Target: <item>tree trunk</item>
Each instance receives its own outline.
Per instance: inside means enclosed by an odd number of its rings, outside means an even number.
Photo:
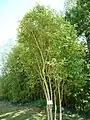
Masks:
[[[56,98],[55,91],[54,92],[54,98],[55,110],[54,116],[54,120],[56,120],[57,108],[56,102]]]
[[[53,120],[52,111],[52,106],[51,105],[47,105],[47,120]]]
[[[49,113],[49,108],[47,104],[47,120],[50,120],[50,113],[49,115],[50,111]]]
[[[60,106],[60,118],[58,119],[62,120],[62,109],[61,100],[61,98],[59,102]]]
[[[60,104],[62,104],[61,100],[62,102],[61,97],[60,86],[58,82],[58,89],[59,101],[59,120],[62,120],[62,105]]]
[[[52,105],[49,105],[50,113],[50,120],[53,120],[52,111]]]

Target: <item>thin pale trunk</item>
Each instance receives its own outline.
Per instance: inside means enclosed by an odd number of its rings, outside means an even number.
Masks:
[[[50,93],[46,79],[44,69],[42,70],[43,74],[44,79],[43,77],[44,87],[44,92],[46,95],[46,100],[49,101],[50,99]],[[47,105],[47,114],[48,120],[53,120],[52,115],[52,109],[51,105]]]
[[[50,111],[50,120],[53,120],[52,111],[52,105],[49,105]]]
[[[52,93],[52,89],[50,76],[48,76],[49,80],[50,92],[50,100],[52,100],[53,102]],[[53,120],[52,107],[54,105],[49,106],[50,108],[50,116],[51,120]]]
[[[47,120],[50,120],[50,115],[49,106],[47,104]]]
[[[47,93],[47,98],[48,96],[47,101],[51,100],[50,99],[50,93],[46,79],[44,69],[42,70],[44,78],[44,82]],[[48,120],[52,120],[52,109],[51,105],[47,105],[47,112]],[[44,65],[44,67],[45,67],[45,66]]]
[[[59,101],[59,113],[60,111],[59,116],[59,120],[62,120],[62,107],[61,103],[62,105],[61,100],[61,94],[60,89],[60,85],[58,83],[58,89]]]
[[[56,95],[54,90],[54,98],[55,110],[54,116],[54,120],[56,120],[57,109],[56,100]]]
[[[50,112],[48,104],[47,107],[47,120],[50,120]],[[43,85],[44,92],[46,99],[46,101],[48,101],[48,97],[44,84]]]
[[[49,89],[46,79],[45,72],[44,73],[45,68],[45,64],[44,62],[42,72],[43,76],[43,80],[45,85],[48,97],[48,100],[50,100],[50,96]]]
[[[49,80],[50,91],[51,97],[51,101],[53,99],[52,94],[52,89],[50,76],[48,76]]]
[[[32,34],[33,36],[38,49],[41,56],[42,63],[43,67],[42,66],[42,71],[40,71],[40,75],[42,78],[42,79],[44,82],[46,89],[48,97],[49,100],[50,98],[49,90],[48,86],[45,76],[45,71],[44,73],[45,67],[45,62],[44,58],[43,53],[40,47],[36,37],[32,31]],[[40,69],[40,68],[39,67],[39,69]]]
[[[59,102],[60,106],[60,120],[62,120],[62,107],[61,103],[62,105],[61,98]]]
[[[49,87],[46,79],[45,68],[45,63],[46,65],[44,58],[43,53],[40,47],[36,37],[33,32],[32,32],[34,39],[40,54],[42,62],[42,71],[40,70],[40,66],[38,65],[39,70],[40,74],[41,77],[44,83],[43,82],[44,86],[43,87],[46,99],[48,102],[50,99],[50,93],[51,91],[51,96],[52,98],[52,94],[51,83],[50,86],[50,90],[49,92]],[[47,105],[47,112],[48,120],[52,120],[52,109],[51,105]]]
[[[50,100],[50,97],[49,97],[49,88],[48,91],[47,90],[45,82],[46,84],[45,75],[44,76],[42,75],[42,72],[41,72],[39,64],[38,64],[38,61],[37,58],[36,59],[37,60],[37,65],[38,65],[39,73],[42,80],[44,81],[41,81],[41,85],[42,85],[44,92],[45,95],[46,101]],[[49,106],[47,105],[47,120],[50,120],[50,109],[49,109]],[[44,78],[43,77],[44,77]],[[48,93],[47,92],[48,92]]]
[[[50,75],[50,64],[49,66],[48,70],[47,74],[48,72],[48,77],[50,90],[50,99],[53,103],[53,97],[52,88]],[[49,105],[50,113],[50,120],[53,120],[53,115],[52,110],[53,104],[51,105]],[[49,62],[50,60],[50,55],[49,57]]]
[[[51,81],[49,80],[50,91],[46,80],[46,76],[45,75],[44,69],[45,69],[45,64],[44,63],[43,70],[42,70],[43,76],[44,76],[44,83],[47,91],[47,96],[48,96],[48,99],[47,100],[49,101],[53,99],[51,97],[52,97],[52,87],[51,87]],[[47,105],[48,106],[48,111],[49,113],[46,114],[49,114],[49,120],[53,120],[53,116],[52,116],[52,105]],[[51,97],[50,97],[51,96]],[[50,99],[51,98],[51,99]]]

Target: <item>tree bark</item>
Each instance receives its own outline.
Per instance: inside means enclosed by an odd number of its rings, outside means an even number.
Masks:
[[[60,120],[62,120],[62,109],[61,100],[61,98],[59,102],[60,106]]]
[[[60,84],[58,82],[58,89],[59,101],[59,120],[62,120],[62,106],[61,103],[62,105],[61,95],[60,88]]]
[[[54,90],[54,98],[55,110],[54,116],[54,120],[56,120],[57,109],[56,100],[56,95]]]

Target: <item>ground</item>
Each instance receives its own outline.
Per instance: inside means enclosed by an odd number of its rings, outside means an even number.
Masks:
[[[29,105],[18,105],[12,104],[8,102],[2,101],[0,101],[0,120],[46,120],[45,110],[44,110],[41,108]],[[63,116],[63,120],[86,120],[84,119],[78,115],[76,114],[72,114],[68,113],[70,114],[64,114]]]

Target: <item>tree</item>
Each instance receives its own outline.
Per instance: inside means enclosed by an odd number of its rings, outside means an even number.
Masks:
[[[71,24],[75,26],[76,31],[78,38],[82,37],[82,39],[80,39],[80,43],[82,41],[84,43],[85,51],[85,58],[84,71],[87,75],[87,83],[85,87],[84,85],[84,92],[87,91],[89,92],[88,84],[90,84],[89,77],[90,79],[90,19],[89,21],[90,17],[90,10],[89,5],[90,7],[90,1],[88,0],[75,0],[75,4],[72,4],[71,2],[74,0],[69,1],[71,0],[67,0],[69,3],[67,6],[66,4],[67,8],[66,6],[65,18],[68,22],[69,20]],[[85,92],[82,99],[81,97],[81,101],[82,100],[87,97],[85,97],[86,95],[88,98],[88,93],[87,96]],[[86,102],[89,104],[90,104],[90,103]],[[81,91],[80,94],[82,93]],[[85,105],[84,106],[85,108]]]
[[[88,0],[82,0],[84,1],[80,0],[75,0],[74,2],[76,3],[73,4],[71,3],[73,0],[70,1],[71,0],[66,0],[70,2],[69,3],[69,4],[66,8],[66,16],[65,16],[67,20],[68,20],[72,23],[70,24],[74,24],[72,25],[76,24],[75,29],[76,27],[77,33],[78,35],[82,35],[82,33],[86,32],[90,26],[89,25],[89,19],[90,15],[89,14],[90,10],[89,5],[90,5],[90,1]],[[72,4],[72,7],[68,7],[70,6],[70,4]]]
[[[89,50],[89,55],[86,57],[89,57],[90,60],[90,42],[89,35],[90,31],[89,33],[90,29],[90,20],[89,22],[90,16],[90,10],[89,5],[90,7],[90,1],[88,0],[77,0],[73,1],[76,3],[74,4],[71,3],[73,0],[71,0],[71,2],[68,0],[69,2],[69,4],[66,8],[65,16],[66,20],[71,21],[69,22],[73,25],[75,25],[75,29],[77,30],[77,35],[79,36],[84,35],[82,36],[86,37],[88,52]],[[68,7],[70,6],[70,4],[72,4],[72,7]]]
[[[3,72],[2,79],[0,82],[2,86],[1,85],[2,92],[1,97],[6,98],[11,101],[14,102],[26,102],[30,100],[30,101],[33,100],[40,99],[40,95],[44,92],[40,91],[41,85],[40,87],[40,83],[38,79],[35,78],[37,78],[37,74],[35,74],[35,71],[32,75],[32,66],[29,60],[29,57],[28,52],[23,46],[23,45],[18,44],[20,45],[16,45],[8,55],[7,63],[6,61],[5,64],[3,68]]]
[[[48,120],[53,120],[52,111],[53,102],[54,102],[55,110],[55,115],[54,119],[56,120],[56,106],[58,100],[59,101],[60,116],[59,119],[62,120],[62,109],[61,105],[63,97],[63,92],[67,85],[67,83],[78,83],[75,85],[79,85],[85,81],[82,81],[83,76],[84,78],[83,70],[82,66],[84,62],[83,59],[83,46],[81,45],[77,42],[75,32],[73,26],[71,26],[69,22],[65,22],[64,18],[54,11],[50,9],[43,6],[37,5],[34,9],[26,14],[20,23],[18,30],[18,43],[23,44],[25,48],[30,52],[28,53],[30,57],[28,60],[32,63],[33,67],[33,69],[38,72],[37,73],[41,83],[46,99],[47,103],[47,110]],[[56,96],[58,92],[58,96],[59,100]]]

